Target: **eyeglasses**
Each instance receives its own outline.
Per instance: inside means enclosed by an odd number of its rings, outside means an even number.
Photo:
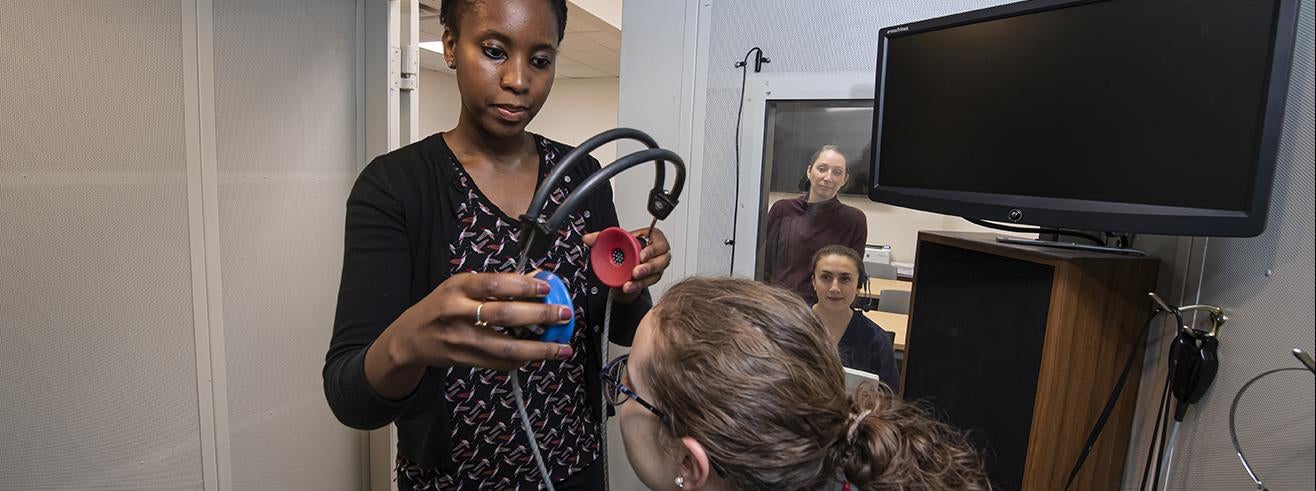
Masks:
[[[629,399],[634,401],[657,416],[663,424],[670,428],[671,422],[666,414],[647,401],[643,399],[624,383],[628,380],[627,365],[628,367],[629,354],[622,354],[603,367],[601,374],[601,378],[608,389],[606,393],[608,402],[614,406],[619,406]],[[717,474],[725,478],[728,474],[718,462],[710,458],[709,463]]]
[[[626,386],[625,382],[628,378],[627,370],[629,354],[623,354],[613,360],[603,367],[601,377],[607,388],[606,394],[608,402],[614,406],[620,406],[629,398],[653,413],[666,425],[671,423],[667,415],[653,405],[636,394],[633,390]]]

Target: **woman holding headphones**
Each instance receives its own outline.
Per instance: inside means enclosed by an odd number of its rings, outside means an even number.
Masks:
[[[532,257],[528,267],[551,271],[564,281],[574,304],[569,307],[544,304],[549,284],[517,273],[519,221],[543,180],[571,147],[525,131],[552,91],[558,48],[565,31],[567,8],[564,0],[442,1],[444,58],[456,72],[462,107],[457,127],[376,158],[360,175],[348,199],[344,264],[333,335],[324,368],[324,390],[331,409],[342,423],[362,430],[396,424],[398,437],[397,481],[400,489],[538,488],[542,480],[517,417],[507,370],[517,370],[524,387],[527,410],[556,489],[603,489],[603,409],[600,402],[601,332],[609,290],[591,274],[587,253],[599,230],[618,224],[610,189],[590,195],[588,204],[571,216],[544,257]],[[614,291],[610,341],[626,345],[651,304],[646,288],[659,280],[670,261],[667,239],[655,228],[632,273],[633,279]],[[559,344],[512,338],[496,331],[496,326],[513,327],[563,323],[574,318],[576,329],[569,343]],[[542,212],[551,212],[600,165],[591,159],[579,163],[552,191]]]

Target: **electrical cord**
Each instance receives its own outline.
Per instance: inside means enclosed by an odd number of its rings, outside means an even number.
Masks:
[[[555,491],[553,484],[538,445],[533,426],[528,416],[528,410],[523,396],[519,379],[519,369],[511,369],[508,382],[512,385],[512,390],[519,417],[531,449],[534,461],[543,479],[544,485],[548,491]],[[524,274],[528,262],[528,251],[523,249],[516,267],[516,272]]]
[[[1113,388],[1102,411],[1090,432],[1083,449],[1071,470],[1065,488],[1066,490],[1070,488],[1099,437],[1121,395],[1139,351],[1135,345],[1133,350],[1129,353],[1119,379]],[[1161,313],[1161,309],[1156,308],[1144,324],[1141,334],[1135,341],[1144,339],[1153,322]]]
[[[964,219],[976,225],[999,230],[1012,232],[1027,233],[1052,234],[1083,238],[1092,241],[1095,245],[1102,246],[1106,246],[1105,241],[1098,237],[1084,232],[1063,229],[1059,229],[1036,227],[1019,227],[995,223],[980,219],[964,217]]]
[[[1173,400],[1170,396],[1174,373],[1171,369],[1166,375],[1152,437],[1140,482],[1139,491],[1147,489],[1148,477],[1152,477],[1151,484],[1153,490],[1158,489],[1164,460],[1160,458],[1164,455],[1166,444],[1171,438],[1167,427],[1172,419],[1170,409]],[[1181,309],[1167,305],[1156,296],[1151,294],[1152,298],[1163,311],[1167,311],[1174,316],[1176,332],[1185,325]],[[1152,467],[1152,459],[1156,459],[1156,466]]]
[[[735,130],[735,140],[734,144],[735,152],[735,186],[733,206],[733,223],[731,231],[732,237],[724,241],[725,245],[731,246],[731,259],[729,269],[729,274],[734,275],[736,248],[735,236],[738,229],[738,218],[740,191],[741,150],[740,146],[743,111],[749,60],[751,54],[757,51],[760,58],[766,60],[763,56],[763,51],[756,46],[746,52],[742,61],[738,62],[735,66],[742,69],[742,78]],[[758,72],[758,65],[754,70]]]
[[[519,370],[512,370],[509,378],[519,418],[528,439],[535,463],[544,481],[545,488],[549,491],[555,491],[535,436],[533,425],[529,419],[518,376]],[[600,424],[604,430],[600,444],[602,464],[604,468],[604,483],[608,482],[607,454],[607,416],[606,387],[600,394],[600,412],[602,416]],[[604,362],[608,362],[608,339],[614,302],[613,292],[609,291],[606,304],[602,331],[601,350]],[[525,263],[524,256],[517,269],[522,270]]]
[[[1154,429],[1145,462],[1139,489],[1141,491],[1147,489],[1147,478],[1151,475],[1153,459],[1160,454],[1161,448],[1159,444],[1164,438],[1162,431],[1164,421],[1168,415],[1168,400],[1170,392],[1170,386],[1172,373],[1167,373],[1166,379],[1164,384],[1160,401],[1158,407],[1157,417],[1154,424]]]
[[[606,384],[601,383],[600,400],[600,425],[602,429],[602,437],[600,443],[600,457],[603,468],[603,482],[606,488],[609,482],[608,455],[608,417],[607,413],[609,406],[607,399],[607,394],[610,389]],[[610,289],[605,307],[600,349],[602,364],[609,363],[609,343],[610,327],[614,302],[614,291]],[[650,230],[651,235],[653,226],[651,223]]]
[[[518,376],[519,369],[515,369],[510,372],[510,381],[519,416],[531,448],[534,460],[541,475],[545,486],[548,491],[554,491],[554,487],[537,443],[533,427],[529,419]]]

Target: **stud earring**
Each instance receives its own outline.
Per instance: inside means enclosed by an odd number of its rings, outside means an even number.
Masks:
[[[675,484],[678,488],[683,489],[684,487],[685,482],[685,478],[683,476],[679,476],[675,478]]]

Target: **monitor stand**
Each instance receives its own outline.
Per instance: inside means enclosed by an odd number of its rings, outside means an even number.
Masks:
[[[1139,256],[1146,256],[1146,252],[1130,248],[1091,245],[1056,241],[997,236],[996,241],[1001,243],[1025,245],[1079,250],[1126,255]]]

